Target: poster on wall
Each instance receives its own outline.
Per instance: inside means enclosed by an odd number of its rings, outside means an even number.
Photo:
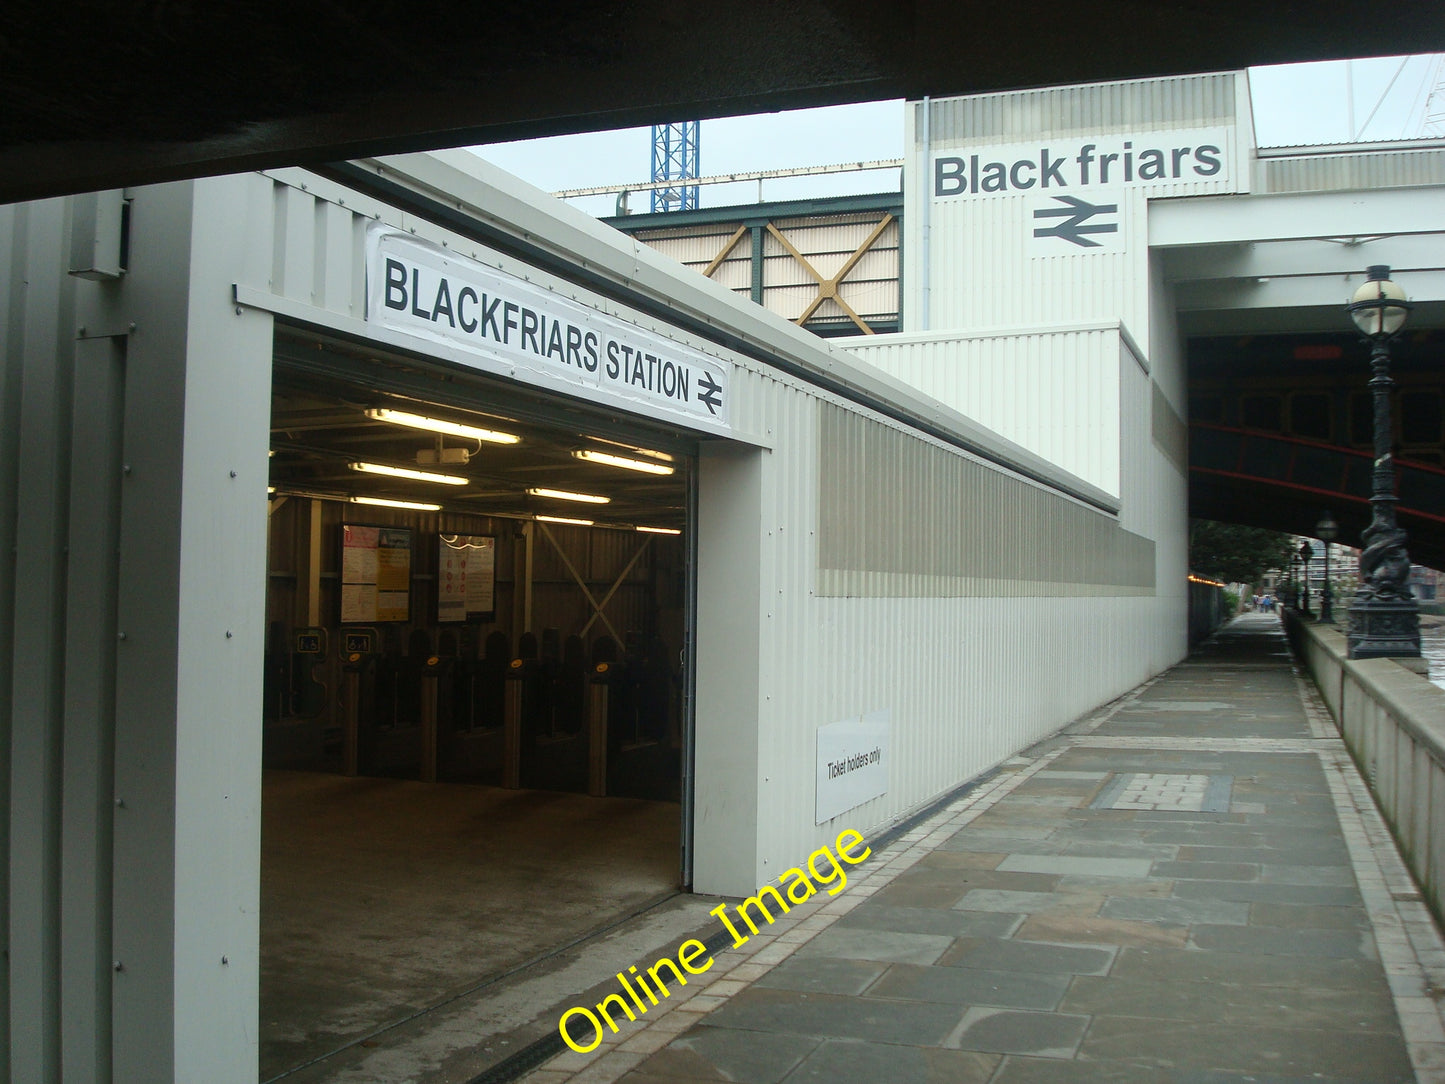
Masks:
[[[347,524],[342,529],[341,590],[341,623],[405,622],[410,620],[410,597],[412,546],[410,529]]]
[[[493,621],[495,615],[494,597],[496,538],[490,536],[440,534],[438,538],[438,557],[437,616],[439,622]]]

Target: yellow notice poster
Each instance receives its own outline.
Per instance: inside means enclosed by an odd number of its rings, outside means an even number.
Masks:
[[[341,622],[346,623],[403,622],[410,620],[411,547],[412,533],[409,529],[344,524],[341,569],[342,582],[341,603]]]

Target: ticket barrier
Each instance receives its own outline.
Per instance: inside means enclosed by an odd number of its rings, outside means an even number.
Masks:
[[[464,780],[493,785],[502,784],[503,744],[507,680],[511,658],[510,639],[505,632],[493,631],[486,639],[481,657],[456,659],[452,672],[452,709],[448,726],[446,713],[441,714],[440,733],[439,774],[449,780]]]
[[[290,693],[289,714],[306,719],[318,718],[325,711],[329,696],[329,689],[325,681],[318,677],[318,671],[327,664],[329,640],[327,629],[320,627],[300,627],[293,632],[290,672]]]
[[[263,702],[263,720],[269,723],[285,718],[289,713],[289,693],[291,685],[290,659],[284,622],[272,621],[269,627],[264,655]]]
[[[558,642],[555,629],[546,631],[541,648],[535,634],[525,633],[519,638],[518,653],[508,666],[505,697],[503,752],[503,786],[582,791],[586,789],[586,732],[580,716],[581,693],[561,695],[564,666],[557,653]],[[581,644],[574,645],[572,669],[580,673]],[[559,708],[569,701],[577,706],[571,714],[559,714]]]
[[[607,689],[606,793],[610,795],[675,801],[680,793],[680,747],[671,734],[672,696],[676,683],[663,646],[656,638],[643,649],[638,641],[631,643],[632,650],[610,668]]]
[[[379,664],[378,683],[382,711],[373,735],[371,757],[362,761],[361,772],[389,777],[419,777],[423,769],[425,717],[427,684],[424,679],[429,659],[436,654],[431,634],[426,629],[414,629],[408,638],[405,655],[398,650],[397,635]],[[429,709],[435,713],[435,697]]]
[[[342,630],[343,688],[344,707],[342,719],[342,774],[350,776],[358,775],[363,762],[370,760],[374,751],[374,735],[377,728],[377,682],[379,658],[379,636],[375,628],[350,628]]]

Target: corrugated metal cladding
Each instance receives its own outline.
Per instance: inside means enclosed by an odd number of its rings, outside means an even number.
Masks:
[[[931,124],[934,143],[1004,141],[1070,135],[1234,124],[1238,110],[1237,73],[1216,73],[1172,78],[1036,89],[934,101]]]
[[[848,352],[1112,495],[1119,494],[1119,419],[1118,374],[1119,329],[1116,325],[1076,329],[1043,330],[1009,335],[970,336],[958,334],[882,336],[847,341]]]
[[[1187,470],[1188,440],[1188,427],[1185,421],[1173,408],[1158,385],[1151,382],[1151,403],[1150,408],[1151,436],[1154,443],[1181,472]]]
[[[1397,187],[1414,185],[1445,184],[1445,146],[1414,150],[1372,150],[1367,153],[1325,153],[1262,157],[1255,161],[1255,190],[1264,193],[1281,193]]]
[[[1156,543],[1068,500],[1038,489],[905,428],[832,397],[761,375],[749,380],[748,416],[764,424],[776,443],[764,466],[759,762],[759,881],[777,876],[800,855],[846,826],[867,832],[980,772],[1177,661],[1183,650],[1183,557],[1172,543],[1162,564],[1169,581],[1155,589]],[[890,712],[893,765],[887,793],[814,830],[815,729],[873,709]],[[1164,499],[1149,454],[1137,458],[1138,488]],[[994,574],[999,579],[969,583],[955,572]],[[1164,529],[1182,537],[1183,507]],[[1131,360],[1135,383],[1145,390],[1149,381]],[[830,591],[828,580],[846,579],[848,590]]]
[[[819,433],[818,593],[824,595],[986,596],[990,597],[1152,594],[1155,586],[1154,541],[1122,529],[1116,520],[1035,485],[844,410],[822,406]]]
[[[1139,342],[1150,342],[1149,315],[1147,204],[1148,199],[1248,191],[1252,140],[1243,72],[1013,92],[913,103],[905,196],[904,330],[993,329],[1121,320]],[[1225,167],[1220,174],[1131,186],[1066,187],[1047,193],[1038,185],[1024,192],[934,197],[932,161],[939,155],[967,155],[971,149],[1016,146],[1020,157],[1037,156],[1049,145],[1057,158],[1063,145],[1189,128],[1222,129]],[[1042,198],[1061,194],[1119,207],[1106,221],[1118,223],[1114,250],[1058,245],[1056,255],[1035,245],[1033,212]]]

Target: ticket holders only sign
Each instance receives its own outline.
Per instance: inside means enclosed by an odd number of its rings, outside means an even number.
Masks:
[[[819,727],[817,731],[817,779],[815,823],[822,824],[886,792],[888,788],[890,711],[880,710]]]
[[[649,416],[667,415],[715,431],[728,431],[732,365],[657,333],[510,274],[384,226],[372,226],[367,235],[367,321],[413,338],[441,344],[502,366],[506,375]]]

